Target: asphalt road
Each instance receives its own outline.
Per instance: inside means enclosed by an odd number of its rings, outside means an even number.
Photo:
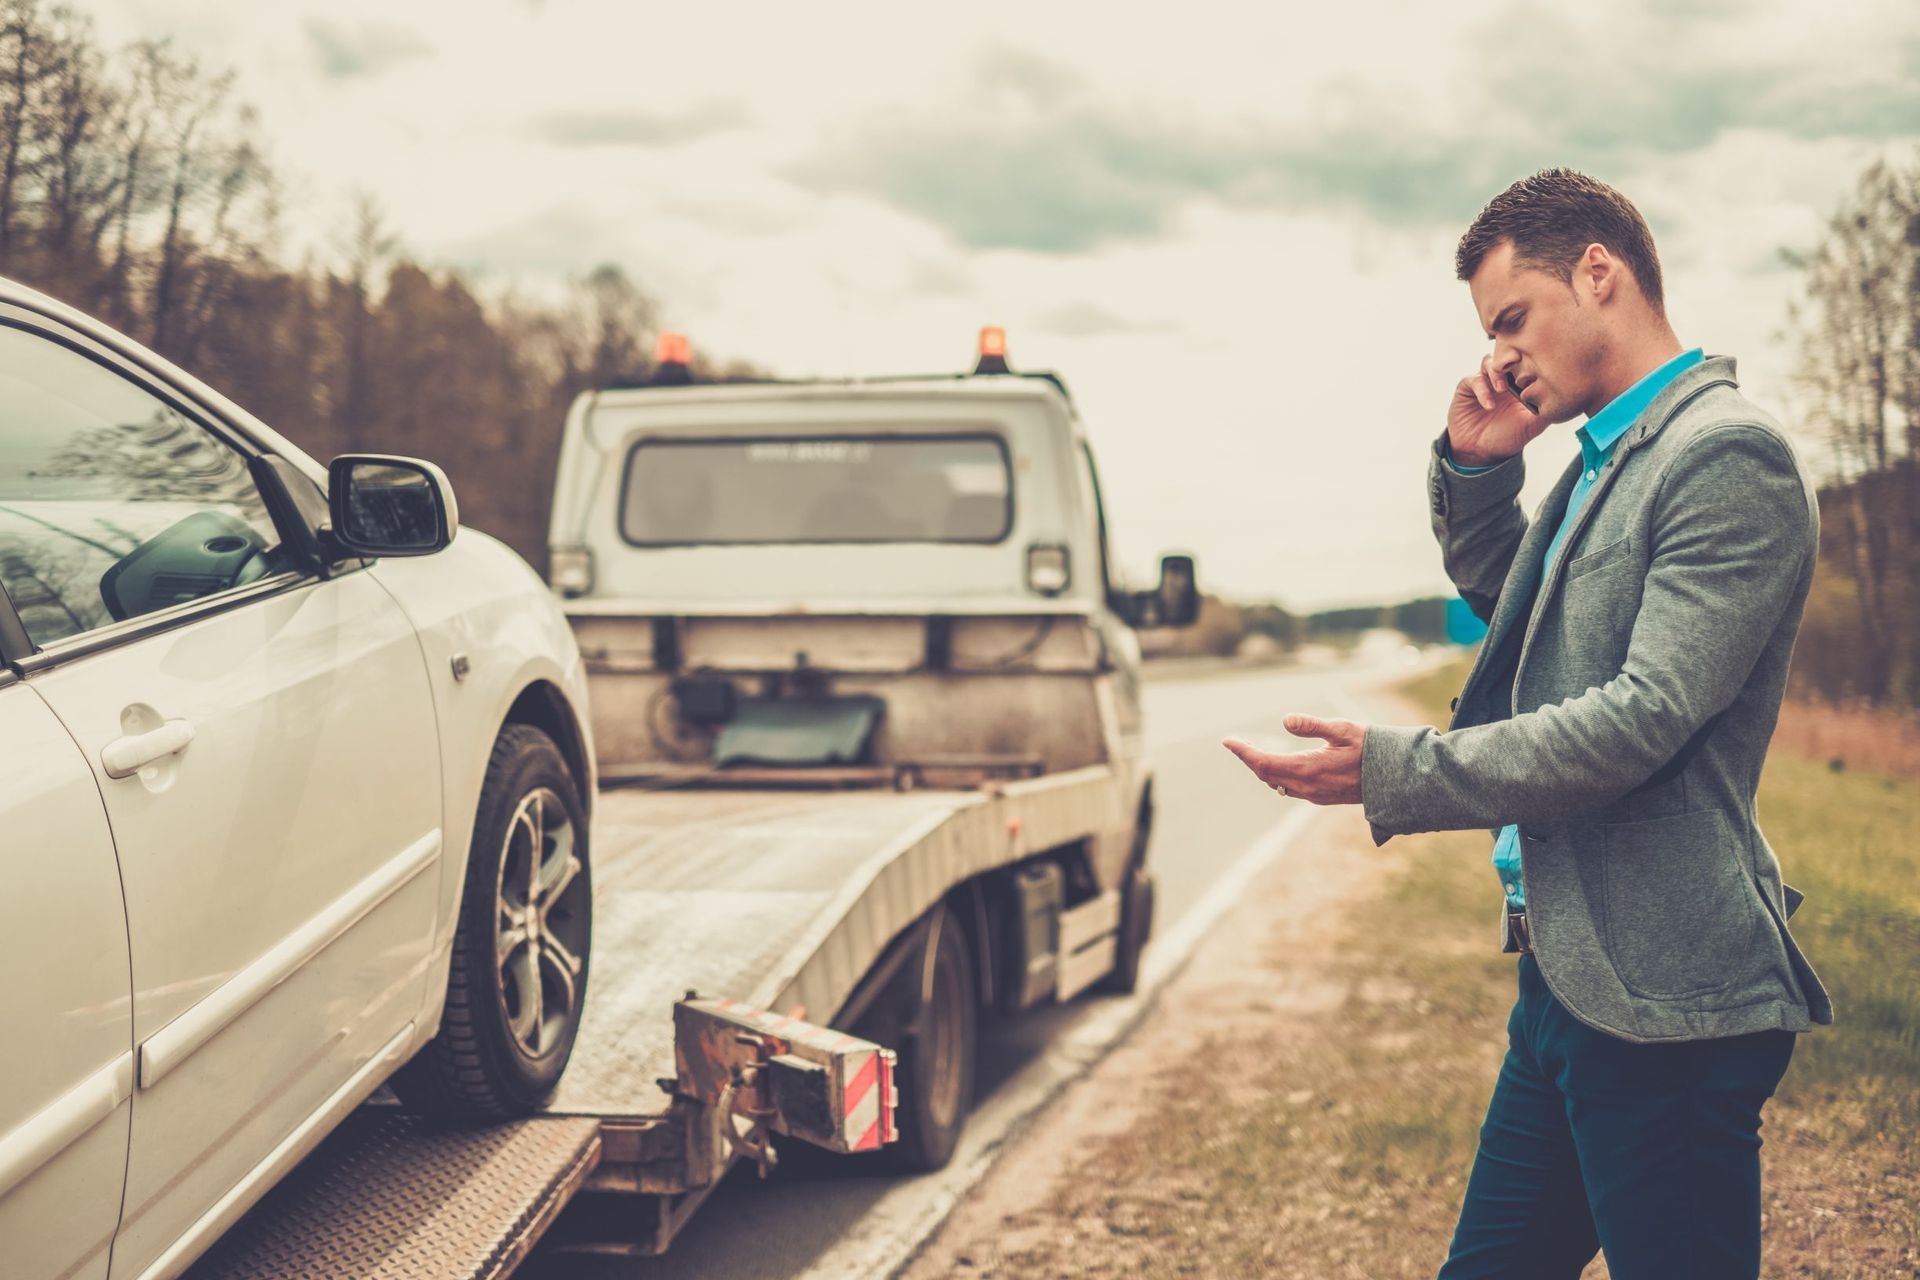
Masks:
[[[1157,678],[1146,684],[1147,753],[1155,769],[1158,811],[1151,859],[1157,875],[1156,936],[1165,936],[1221,876],[1279,821],[1287,805],[1262,789],[1218,743],[1228,733],[1284,742],[1282,715],[1294,711],[1365,719],[1368,693],[1403,669],[1401,655],[1385,654],[1368,661],[1247,673],[1227,671]],[[680,1234],[668,1256],[651,1259],[579,1258],[538,1251],[519,1274],[539,1280],[663,1280],[668,1277],[728,1277],[734,1280],[773,1280],[800,1276],[850,1234],[902,1180],[876,1174],[866,1161],[823,1157],[790,1161],[763,1183],[747,1168],[737,1169]],[[980,1111],[1060,1038],[1097,1014],[1104,1000],[1091,999],[983,1026],[974,1127],[987,1118]]]

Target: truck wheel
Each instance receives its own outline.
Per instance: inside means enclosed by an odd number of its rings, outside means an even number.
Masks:
[[[892,1160],[905,1171],[921,1172],[944,1168],[953,1154],[972,1102],[978,1009],[975,979],[969,948],[957,916],[944,906],[937,908],[909,1014],[913,1033],[904,1037],[897,1070],[899,1137],[891,1149]]]
[[[1137,989],[1142,958],[1152,930],[1155,894],[1155,884],[1150,871],[1140,862],[1130,871],[1123,893],[1121,916],[1117,937],[1114,969],[1100,983],[1100,990],[1118,994],[1131,994]]]
[[[565,1068],[578,1030],[587,981],[591,931],[591,899],[586,822],[566,760],[549,737],[531,726],[510,724],[503,730],[491,753],[478,809],[452,953],[450,978],[440,1031],[390,1082],[403,1101],[430,1114],[453,1120],[486,1121],[528,1114],[552,1094]]]

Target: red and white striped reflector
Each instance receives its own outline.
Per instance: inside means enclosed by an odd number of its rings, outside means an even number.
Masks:
[[[786,1056],[819,1068],[825,1077],[830,1134],[784,1125],[776,1118],[772,1127],[832,1150],[850,1152],[873,1150],[897,1139],[896,1115],[895,1052],[869,1041],[792,1017],[754,1008],[728,999],[696,999],[680,1003],[680,1008],[754,1034],[768,1042],[769,1057]]]

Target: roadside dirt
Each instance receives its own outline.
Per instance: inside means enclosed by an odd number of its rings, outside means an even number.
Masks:
[[[1379,1280],[1433,1276],[1445,1255],[1500,1057],[1514,965],[1494,949],[1484,835],[1466,832],[1396,840],[1376,850],[1356,810],[1323,812],[1209,936],[1134,1033],[1020,1137],[903,1274],[910,1280],[1069,1277],[1265,1276],[1289,1280]],[[1920,1164],[1912,1133],[1865,1134],[1844,1124],[1845,1099],[1772,1102],[1764,1127],[1766,1277],[1920,1280],[1920,1224],[1909,1220],[1920,1197]],[[1597,1258],[1585,1280],[1609,1275]]]
[[[1212,1137],[1197,1130],[1154,1134],[1189,1106],[1213,1115],[1254,1114],[1273,1101],[1277,1046],[1310,1046],[1338,1026],[1349,1006],[1402,996],[1392,978],[1363,979],[1332,962],[1357,907],[1404,870],[1405,853],[1373,847],[1357,814],[1332,810],[1318,816],[1289,852],[1251,886],[1242,906],[1226,916],[1132,1035],[1018,1140],[903,1274],[909,1280],[949,1277],[1076,1277],[1166,1275],[1379,1276],[1383,1272],[1354,1272],[1289,1240],[1285,1222],[1272,1222],[1263,1256],[1227,1258],[1220,1247],[1230,1234],[1239,1255],[1249,1222],[1207,1221],[1227,1208],[1212,1193],[1204,1167],[1153,1149],[1161,1137],[1171,1149]],[[1399,1232],[1415,1275],[1435,1269],[1457,1206],[1457,1189],[1446,1204]],[[1303,1073],[1277,1095],[1284,1104],[1309,1109],[1329,1103],[1325,1081]],[[1333,1219],[1338,1189],[1317,1178],[1295,1211],[1326,1223]],[[1499,1057],[1491,1044],[1484,1055],[1489,1082]]]

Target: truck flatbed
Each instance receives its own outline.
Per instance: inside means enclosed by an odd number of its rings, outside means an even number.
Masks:
[[[606,790],[595,805],[595,939],[585,1015],[568,1072],[544,1115],[492,1128],[436,1131],[389,1105],[364,1106],[228,1233],[191,1273],[196,1280],[275,1276],[491,1277],[508,1275],[575,1192],[647,1190],[643,1135],[671,1130],[672,1096],[656,1082],[676,1075],[674,1004],[691,992],[828,1024],[892,940],[967,878],[1085,835],[1110,822],[1123,797],[1111,769],[1098,766],[967,790]],[[641,1233],[645,1251],[660,1247],[705,1195],[695,1191],[661,1199],[665,1235]]]
[[[827,1023],[891,940],[957,882],[1072,837],[1055,834],[1081,815],[1090,831],[1103,804],[1118,804],[1109,770],[1095,768],[999,785],[994,791],[603,791],[596,816],[594,966],[585,1016],[572,1059],[550,1113],[611,1117],[652,1114],[664,1110],[668,1099],[652,1082],[674,1073],[672,1004],[690,990]]]

